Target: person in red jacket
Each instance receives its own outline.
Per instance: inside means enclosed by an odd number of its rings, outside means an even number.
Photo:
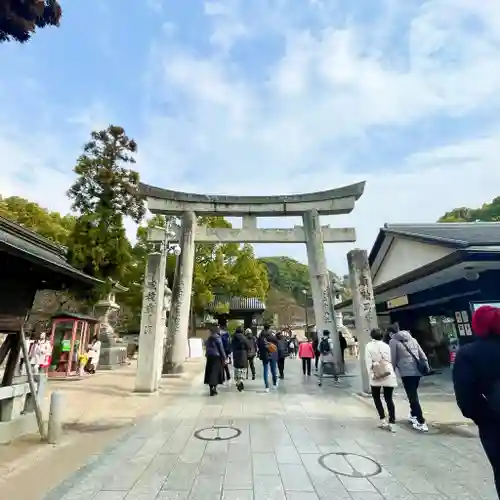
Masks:
[[[310,338],[305,341],[300,343],[298,353],[299,357],[302,361],[302,366],[303,374],[309,376],[311,375],[312,361],[315,357],[315,352],[314,348],[313,343]]]

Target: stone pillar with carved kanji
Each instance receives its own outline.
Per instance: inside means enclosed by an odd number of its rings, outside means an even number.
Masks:
[[[153,253],[148,256],[144,284],[138,354],[138,360],[135,384],[135,392],[154,393],[158,388],[161,370],[160,369],[161,356],[165,335],[165,317],[164,308],[166,253]]]
[[[316,330],[320,337],[323,330],[329,330],[331,334],[330,336],[333,342],[335,359],[337,366],[342,367],[342,356],[339,338],[337,332],[336,320],[334,312],[334,298],[331,281],[330,274],[328,270],[324,249],[324,245],[319,213],[315,210],[304,212],[303,221],[306,238],[306,243],[308,262],[316,325]]]
[[[347,257],[353,301],[355,328],[359,346],[359,354],[360,369],[362,384],[362,391],[369,394],[371,391],[369,375],[366,367],[365,354],[366,345],[370,340],[370,334],[371,330],[378,327],[374,296],[373,291],[371,274],[368,259],[367,250],[355,249],[347,253]]]

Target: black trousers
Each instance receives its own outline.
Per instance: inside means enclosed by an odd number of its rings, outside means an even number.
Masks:
[[[402,377],[403,384],[408,400],[409,400],[411,416],[416,418],[419,424],[425,423],[425,421],[419,400],[418,393],[418,389],[421,376],[409,376],[407,377]]]
[[[280,379],[283,379],[284,377],[285,358],[279,358],[277,363],[279,374]]]
[[[381,392],[383,391],[384,400],[385,400],[389,417],[389,423],[395,423],[395,407],[393,399],[394,387],[389,387],[371,386],[371,391],[373,400],[376,408],[379,415],[380,419],[385,419],[385,411],[382,403],[381,396]]]
[[[498,496],[500,499],[500,430],[497,426],[488,424],[484,425],[478,425],[480,439],[484,450],[493,470],[495,484]]]
[[[311,368],[312,362],[311,358],[302,358],[302,366],[303,374],[311,375]]]
[[[229,366],[227,363],[224,365],[225,381],[227,381],[231,380],[231,376]]]
[[[315,353],[315,370],[318,371],[319,362],[320,358],[320,353]]]
[[[252,356],[248,358],[248,362],[252,377],[254,379],[256,375],[255,362],[255,358],[256,357]]]

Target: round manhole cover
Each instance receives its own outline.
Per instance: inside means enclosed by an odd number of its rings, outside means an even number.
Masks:
[[[362,478],[372,477],[381,473],[382,469],[380,464],[371,458],[361,455],[351,453],[339,452],[322,455],[319,459],[319,462],[322,467],[336,474],[344,476]]]
[[[197,430],[194,434],[195,437],[201,440],[211,441],[215,441],[228,440],[233,439],[237,437],[241,434],[241,430],[234,427],[228,426],[214,426]]]

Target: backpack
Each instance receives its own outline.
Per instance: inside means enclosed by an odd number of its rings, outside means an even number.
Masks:
[[[319,345],[319,350],[320,354],[325,355],[330,354],[332,350],[331,347],[330,343],[330,339],[327,337],[323,337]]]

